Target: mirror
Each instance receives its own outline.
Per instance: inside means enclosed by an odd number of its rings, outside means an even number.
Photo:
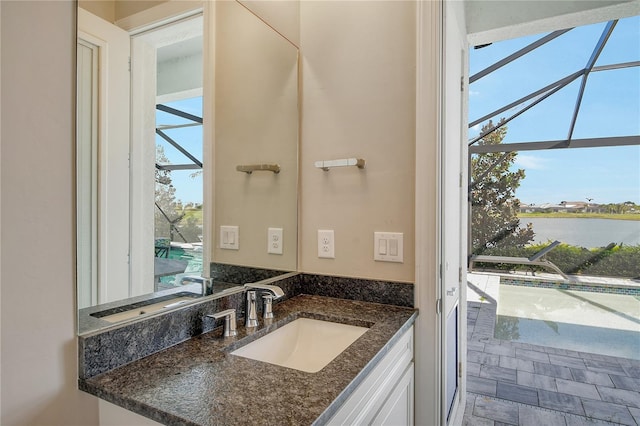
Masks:
[[[297,28],[290,2],[245,3],[235,2],[137,2],[117,0],[100,2],[79,1],[78,18],[77,162],[77,243],[79,332],[83,333],[114,324],[101,318],[129,321],[139,316],[110,315],[151,301],[174,308],[202,294],[203,285],[189,278],[211,275],[214,293],[226,294],[250,279],[246,271],[257,271],[256,279],[297,270],[298,48],[271,26]],[[202,179],[201,201],[181,198],[184,194],[193,193],[198,182],[177,176],[181,172]],[[172,135],[188,129],[192,130],[187,142],[176,141]],[[174,196],[170,203],[158,203],[157,194]],[[193,143],[193,127],[199,127],[200,147]],[[265,164],[277,167],[278,173],[262,169]],[[161,267],[168,267],[170,275],[162,276]],[[180,303],[166,303],[175,294]]]

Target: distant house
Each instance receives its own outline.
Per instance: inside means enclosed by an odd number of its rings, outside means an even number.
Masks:
[[[564,210],[560,210],[558,211],[573,212],[584,212],[588,204],[587,202],[577,201],[562,201],[559,205],[563,206]]]
[[[520,213],[536,213],[540,212],[544,213],[559,212],[569,213],[586,212],[596,212],[600,211],[600,205],[596,204],[593,204],[581,201],[561,201],[559,204],[545,203],[538,205],[532,204],[520,206]]]

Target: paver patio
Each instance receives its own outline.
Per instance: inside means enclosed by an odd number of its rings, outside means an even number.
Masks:
[[[499,275],[470,274],[468,280],[467,345],[467,397],[463,425],[475,426],[528,425],[541,426],[615,425],[640,426],[640,361],[636,360],[495,339],[494,334],[497,304],[494,296],[499,285]]]

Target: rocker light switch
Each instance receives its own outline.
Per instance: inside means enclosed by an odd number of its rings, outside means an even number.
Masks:
[[[374,232],[374,260],[379,261],[403,263],[403,233],[378,232]]]
[[[220,226],[220,248],[222,249],[239,250],[239,226]]]

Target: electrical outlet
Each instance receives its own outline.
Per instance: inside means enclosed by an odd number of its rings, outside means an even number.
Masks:
[[[220,248],[223,249],[239,250],[239,226],[220,226]]]
[[[318,230],[318,258],[335,258],[334,232],[333,230]]]
[[[283,254],[283,228],[268,228],[268,243],[267,252],[273,254]]]

